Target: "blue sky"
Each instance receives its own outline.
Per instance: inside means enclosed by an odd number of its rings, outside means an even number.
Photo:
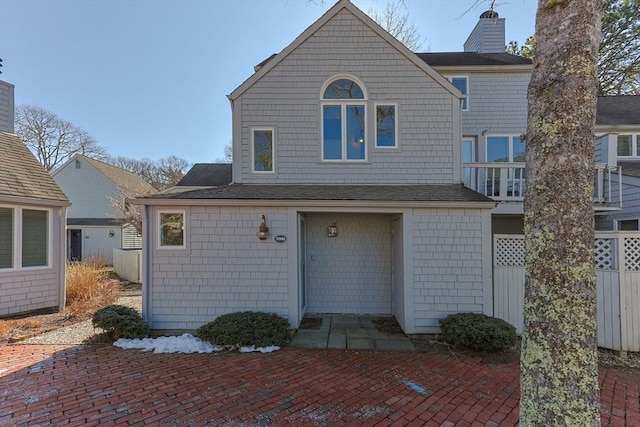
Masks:
[[[157,159],[176,154],[192,163],[214,161],[223,157],[223,147],[231,142],[231,110],[226,96],[253,73],[253,66],[273,53],[279,52],[334,4],[333,0],[309,2],[305,0],[0,0],[0,56],[3,60],[0,78],[15,85],[16,104],[33,104],[41,106],[89,132],[111,155]],[[417,27],[425,40],[422,51],[459,51],[481,13],[488,8],[488,1],[482,0],[474,7],[476,0],[405,0],[411,22]],[[506,39],[522,42],[534,32],[536,0],[497,0],[496,9],[506,20]],[[384,8],[387,0],[352,0],[360,9]]]

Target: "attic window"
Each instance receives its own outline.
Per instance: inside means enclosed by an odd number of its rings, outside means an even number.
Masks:
[[[359,85],[350,79],[342,78],[333,81],[325,88],[323,95],[323,99],[365,99],[364,93]]]
[[[79,159],[76,159],[75,162],[75,167],[76,169],[80,169],[81,167],[81,163]]]

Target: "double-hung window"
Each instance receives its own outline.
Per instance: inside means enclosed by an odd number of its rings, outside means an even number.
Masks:
[[[339,78],[330,82],[324,89],[321,102],[322,108],[322,161],[363,161],[367,159],[366,127],[366,96],[360,84],[349,78]]]
[[[48,267],[50,263],[51,244],[50,239],[51,216],[49,209],[29,209],[21,207],[0,207],[0,269],[43,267]]]

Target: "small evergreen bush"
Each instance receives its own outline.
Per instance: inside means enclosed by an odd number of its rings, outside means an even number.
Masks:
[[[120,338],[147,338],[150,334],[150,329],[136,310],[130,307],[119,305],[108,305],[97,310],[94,315],[92,322],[94,327],[98,327],[104,329],[109,338],[116,340]]]
[[[282,347],[288,344],[291,336],[289,328],[289,322],[284,318],[273,313],[255,312],[237,312],[223,315],[197,329],[196,336],[202,340],[217,345],[230,345],[263,347],[273,345]]]
[[[504,320],[487,316],[483,314],[473,313],[459,313],[440,320],[440,325],[443,337],[446,342],[455,346],[463,347],[481,351],[498,351],[505,350],[512,347],[516,344],[516,329]]]

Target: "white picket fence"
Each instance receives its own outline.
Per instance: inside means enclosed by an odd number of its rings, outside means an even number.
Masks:
[[[597,309],[598,343],[600,347],[621,351],[640,352],[640,232],[609,232],[596,234],[594,249],[597,284]],[[494,315],[514,325],[520,334],[523,327],[523,308],[525,275],[524,271],[525,249],[523,235],[495,235],[493,264],[494,280]]]

